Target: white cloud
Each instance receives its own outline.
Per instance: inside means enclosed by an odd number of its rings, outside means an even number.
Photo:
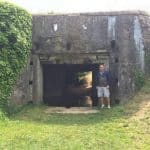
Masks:
[[[150,0],[8,0],[24,8],[33,13],[38,13],[49,12],[53,11],[54,12],[83,12],[100,11],[108,11],[127,10],[139,10],[150,11],[149,9],[150,7]]]

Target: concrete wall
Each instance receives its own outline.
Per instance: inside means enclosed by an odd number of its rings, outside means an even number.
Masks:
[[[109,69],[112,75],[112,99],[118,100],[122,102],[128,100],[135,92],[135,86],[133,78],[133,70],[137,68],[148,75],[150,73],[149,69],[150,65],[149,61],[150,53],[150,18],[146,13],[137,11],[139,12],[122,12],[100,13],[87,13],[77,14],[55,15],[33,15],[33,46],[32,51],[33,59],[30,60],[33,61],[33,70],[29,72],[33,75],[33,81],[32,90],[33,92],[31,100],[38,102],[42,101],[42,95],[40,91],[42,90],[42,78],[41,63],[42,61],[50,63],[91,63],[109,62]]]

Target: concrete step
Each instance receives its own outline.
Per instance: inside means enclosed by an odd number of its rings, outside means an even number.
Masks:
[[[68,108],[64,107],[48,107],[45,111],[45,113],[61,113],[76,114],[83,114],[96,113],[100,111],[95,108],[89,107],[72,107]]]

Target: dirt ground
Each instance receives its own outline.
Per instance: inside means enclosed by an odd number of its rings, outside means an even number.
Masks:
[[[77,114],[83,114],[96,113],[100,111],[95,108],[87,107],[72,107],[68,108],[62,107],[49,107],[44,111],[47,113],[62,113]]]

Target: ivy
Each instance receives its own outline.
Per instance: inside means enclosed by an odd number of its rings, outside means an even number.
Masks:
[[[29,55],[31,47],[31,27],[32,29],[31,20],[31,15],[23,9],[16,6],[7,2],[0,1],[0,108],[4,108],[8,104],[9,98],[11,94],[12,89],[17,79],[21,73],[27,62]]]

